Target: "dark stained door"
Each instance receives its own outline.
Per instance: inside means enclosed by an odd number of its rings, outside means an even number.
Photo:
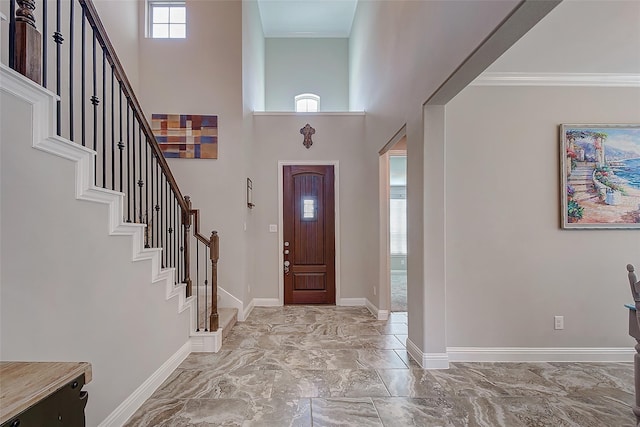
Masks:
[[[284,304],[335,304],[335,211],[334,188],[334,167],[330,165],[284,166],[283,174],[284,192],[283,202],[284,264]]]

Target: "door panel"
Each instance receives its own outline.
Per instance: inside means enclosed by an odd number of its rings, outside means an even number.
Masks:
[[[284,231],[285,251],[284,260],[290,262],[288,270],[285,268],[284,284],[285,288],[285,304],[335,304],[335,227],[334,174],[333,166],[315,166],[284,166],[283,172],[284,194],[283,219]]]

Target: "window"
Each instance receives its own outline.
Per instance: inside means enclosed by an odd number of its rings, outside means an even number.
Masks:
[[[148,9],[149,35],[153,38],[186,38],[186,7],[184,1],[166,1],[159,0],[148,2]]]
[[[317,219],[317,208],[316,203],[317,201],[315,197],[311,196],[305,196],[302,200],[302,221],[312,221]]]
[[[318,112],[319,110],[320,97],[314,94],[309,93],[306,93],[295,96],[295,112]]]

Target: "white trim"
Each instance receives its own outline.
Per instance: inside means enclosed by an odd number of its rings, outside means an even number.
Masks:
[[[501,73],[495,72],[487,72],[482,74],[469,85],[474,86],[573,86],[614,87],[640,87],[640,75],[636,74],[600,73],[530,73],[508,72]]]
[[[338,300],[336,300],[336,305],[341,306],[366,306],[367,304],[367,299],[365,298],[341,298]]]
[[[279,249],[284,248],[283,227],[283,167],[289,165],[316,165],[325,166],[330,165],[334,166],[334,199],[335,219],[334,224],[335,228],[334,233],[335,237],[334,241],[335,245],[335,298],[336,302],[340,301],[340,276],[340,246],[340,206],[339,187],[340,177],[338,160],[324,160],[310,161],[278,161],[278,224],[279,228],[278,235]],[[283,268],[278,268],[278,297],[280,306],[284,305],[284,277]],[[279,266],[282,266],[284,262],[284,255],[282,250],[278,250],[279,258]],[[254,299],[255,305],[259,305],[257,299]]]
[[[581,348],[577,347],[561,348],[537,348],[515,347],[492,347],[488,348],[476,347],[448,347],[447,351],[450,361],[455,362],[629,362],[633,360],[633,356],[636,352],[632,347],[624,348]]]
[[[222,307],[236,308],[238,311],[238,321],[244,321],[244,318],[239,318],[244,315],[244,306],[243,302],[224,289],[218,285],[218,296],[219,306]]]
[[[406,343],[406,347],[407,351],[411,357],[415,361],[424,369],[449,369],[449,358],[447,353],[423,353],[418,346],[413,343],[408,337]]]
[[[252,304],[257,307],[266,307],[283,306],[282,302],[278,299],[274,298],[255,298],[252,300]]]
[[[149,377],[130,395],[110,414],[97,427],[122,426],[142,405],[185,359],[191,352],[191,341],[187,341],[184,345],[165,362]]]
[[[306,112],[284,111],[254,111],[253,114],[255,116],[365,116],[367,112],[363,111],[347,111],[343,112],[335,111],[331,112],[327,111],[313,112]]]
[[[242,312],[242,320],[238,319],[238,321],[246,321],[246,320],[249,316],[255,306],[255,303],[253,298]]]
[[[222,332],[223,330],[220,326],[217,331],[213,332],[191,332],[190,337],[191,346],[193,352],[197,352],[216,353],[221,349],[222,343]]]

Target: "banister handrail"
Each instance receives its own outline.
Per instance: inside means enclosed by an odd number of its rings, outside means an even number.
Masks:
[[[168,165],[160,148],[156,138],[146,118],[142,113],[142,109],[138,100],[134,92],[122,65],[108,36],[92,0],[78,0],[80,4],[85,10],[87,19],[92,28],[95,30],[97,39],[101,46],[107,52],[107,59],[114,68],[116,77],[122,85],[124,94],[129,100],[133,108],[133,112],[137,117],[139,122],[142,126],[147,142],[152,148],[161,167],[165,175],[183,210],[188,211],[187,204]]]

